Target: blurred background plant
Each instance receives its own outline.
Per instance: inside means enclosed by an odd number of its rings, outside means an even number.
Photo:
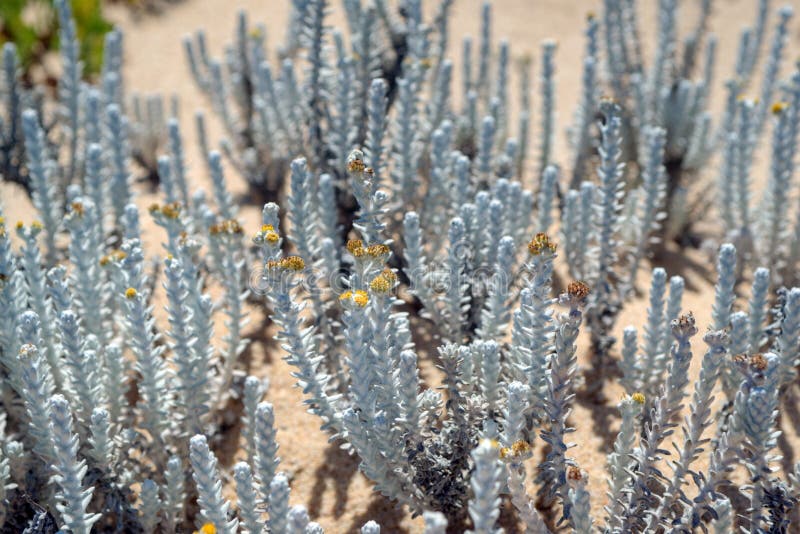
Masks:
[[[0,4],[0,43],[13,42],[17,47],[23,80],[28,83],[32,82],[31,75],[41,66],[45,80],[51,85],[55,83],[55,73],[48,71],[47,55],[59,49],[58,21],[52,0],[3,0]],[[84,65],[84,76],[90,77],[99,72],[102,64],[104,37],[114,26],[103,16],[102,4],[100,0],[74,0],[72,6],[77,32],[80,43],[80,55]]]

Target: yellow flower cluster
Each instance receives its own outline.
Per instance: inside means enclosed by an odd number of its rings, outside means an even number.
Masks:
[[[161,206],[156,203],[152,204],[149,208],[149,210],[152,214],[159,213],[165,217],[174,220],[179,218],[181,211],[181,206],[179,202],[174,202]]]
[[[118,249],[116,249],[104,256],[98,261],[101,266],[105,266],[110,263],[123,260],[127,257],[126,253]]]
[[[208,522],[203,524],[200,529],[194,532],[194,534],[216,534],[217,532],[216,526],[212,522]]]
[[[370,289],[376,293],[385,293],[390,291],[394,286],[397,280],[396,274],[389,269],[385,269],[382,273],[375,277],[370,283]]]
[[[532,449],[531,445],[527,442],[523,440],[518,440],[509,447],[501,447],[499,454],[501,460],[519,460],[524,459],[531,453]]]
[[[243,230],[239,222],[234,219],[229,219],[213,225],[209,229],[209,233],[213,236],[224,234],[229,235],[239,235],[243,233]]]
[[[555,254],[557,246],[545,233],[537,233],[528,245],[528,249],[531,255],[535,256],[547,251]]]
[[[348,290],[341,294],[339,299],[342,303],[352,301],[358,306],[362,308],[366,306],[369,301],[369,297],[367,292],[363,290],[359,290],[353,291]]]
[[[640,392],[636,392],[631,395],[632,400],[637,403],[641,405],[645,403],[646,398],[644,394]]]
[[[268,270],[279,269],[290,271],[302,271],[305,267],[304,260],[298,256],[288,256],[277,260],[271,260],[267,262],[266,267]]]
[[[136,289],[132,287],[130,287],[126,289],[125,293],[125,297],[128,299],[133,299],[137,297],[138,293]]]
[[[279,241],[280,237],[278,233],[274,229],[273,225],[266,224],[262,226],[260,232],[263,236],[263,239],[267,242],[274,245]]]
[[[373,244],[365,247],[362,241],[358,239],[354,239],[347,242],[346,247],[349,253],[356,258],[368,257],[373,258],[380,258],[390,254],[390,249],[387,245],[381,244]]]
[[[789,106],[790,105],[786,102],[782,101],[779,101],[772,104],[771,109],[772,114],[777,115],[778,115],[785,111]]]

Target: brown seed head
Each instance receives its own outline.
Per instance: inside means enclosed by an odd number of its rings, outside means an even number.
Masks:
[[[350,173],[363,173],[367,168],[362,159],[358,158],[353,158],[347,163],[347,168]]]
[[[569,466],[567,470],[567,479],[570,481],[580,481],[583,479],[583,475],[579,467],[573,466]]]
[[[512,452],[516,455],[520,455],[530,453],[531,447],[529,443],[523,440],[518,440],[511,446]]]
[[[387,245],[381,244],[375,244],[367,246],[366,250],[367,255],[374,257],[380,257],[386,255],[390,253],[390,249]]]
[[[178,202],[174,202],[165,205],[161,208],[161,212],[166,218],[174,220],[179,218],[181,210],[181,206]]]
[[[581,300],[586,298],[589,294],[590,290],[588,285],[582,281],[573,281],[568,284],[567,291],[570,296],[577,299]]]
[[[753,355],[750,359],[750,365],[754,370],[759,371],[764,371],[768,368],[768,363],[767,359],[762,354],[758,353]]]

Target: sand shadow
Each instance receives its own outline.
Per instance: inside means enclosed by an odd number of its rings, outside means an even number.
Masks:
[[[710,266],[692,259],[689,255],[684,254],[679,250],[677,251],[668,248],[658,251],[658,254],[651,259],[650,268],[663,267],[670,276],[680,275],[684,280],[686,290],[692,292],[701,290],[696,284],[692,283],[692,277],[687,275],[694,274],[712,286],[715,282],[713,264]],[[643,290],[646,295],[646,290]]]
[[[361,527],[370,520],[374,521],[380,525],[382,532],[402,534],[410,534],[409,530],[401,525],[403,519],[406,515],[401,508],[395,503],[378,494],[374,494],[366,510],[354,517],[349,527],[342,531],[347,533],[356,534],[360,533]]]
[[[357,475],[359,459],[341,448],[342,442],[337,440],[328,444],[324,454],[324,458],[320,461],[314,473],[314,483],[307,506],[310,517],[315,519],[323,515],[322,506],[324,495],[328,487],[328,481],[332,481],[334,493],[334,500],[332,514],[335,518],[341,517],[346,511],[349,497],[348,490],[353,477]]]
[[[785,474],[793,473],[796,460],[794,449],[787,436],[787,429],[800,429],[800,412],[798,412],[798,404],[797,391],[792,383],[786,390],[784,395],[781,395],[782,401],[782,408],[778,413],[777,427],[782,430],[778,439],[778,446],[781,452],[781,465]]]
[[[607,399],[604,395],[600,398],[583,388],[576,393],[576,402],[588,410],[592,421],[594,435],[600,436],[602,440],[598,450],[604,453],[611,452],[617,433],[612,430],[613,424],[619,416],[619,411],[617,407],[607,403]]]

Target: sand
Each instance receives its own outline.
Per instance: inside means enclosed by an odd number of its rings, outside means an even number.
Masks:
[[[282,469],[291,477],[292,503],[307,505],[312,518],[332,533],[355,532],[367,520],[374,519],[388,532],[420,532],[421,522],[372,491],[370,482],[357,471],[357,462],[319,431],[319,421],[301,408],[301,396],[275,342],[269,342],[262,310],[249,308],[251,320],[245,335],[254,340],[245,357],[251,373],[269,378],[271,386],[266,399],[274,403]],[[207,32],[209,49],[216,57],[231,39],[237,11],[246,9],[252,23],[263,22],[268,26],[268,43],[273,48],[283,40],[288,16],[288,0],[192,0],[168,6],[161,15],[136,17],[117,6],[107,12],[125,33],[125,58],[124,81],[128,93],[179,95],[180,115],[192,185],[210,190],[210,183],[204,171],[193,127],[194,110],[209,109],[209,103],[194,85],[184,59],[181,38],[201,27]],[[536,2],[498,0],[494,2],[494,37],[509,39],[513,57],[533,54],[538,70],[541,42],[549,38],[557,39],[557,125],[555,159],[568,169],[570,160],[563,132],[572,117],[578,97],[585,17],[588,12],[601,12],[601,2],[570,0],[540,0]],[[571,422],[577,430],[570,438],[580,445],[569,451],[589,473],[593,507],[597,521],[602,517],[606,486],[605,463],[619,418],[614,406],[623,390],[614,382],[604,389],[609,402],[603,407],[576,403]],[[681,274],[686,280],[685,310],[694,311],[701,333],[709,324],[715,272],[707,254],[692,249],[683,256],[671,245],[663,263],[669,275]],[[756,0],[718,0],[709,25],[719,38],[719,57],[711,102],[715,113],[722,105],[722,81],[732,69],[740,26],[753,21]],[[480,1],[460,0],[454,3],[451,27],[453,58],[459,71],[461,35],[477,35]],[[10,221],[34,219],[25,195],[12,185],[0,184],[3,205]],[[638,297],[627,304],[616,326],[618,336],[629,323],[641,328],[646,308],[645,299]],[[781,466],[792,465],[800,440],[800,430],[784,420],[783,428],[787,444]],[[238,428],[230,428],[218,452],[224,465],[230,466],[243,455],[230,444],[236,444]],[[146,252],[160,255],[161,231],[143,210]],[[647,45],[654,43],[655,2],[642,2],[642,34]],[[753,189],[758,198],[768,173],[767,155],[759,153]],[[243,204],[240,214],[248,233],[258,226],[259,206]],[[800,51],[799,20],[792,23],[787,57],[793,59]],[[234,193],[245,192],[244,181],[229,167],[226,175]],[[209,140],[216,143],[223,130],[208,110]],[[687,6],[678,24],[683,32],[694,24],[693,6]],[[143,209],[156,198],[140,183],[137,203]],[[696,375],[704,345],[697,335],[692,372]],[[328,24],[342,25],[340,2],[334,2]],[[581,365],[588,364],[585,339],[578,350]],[[539,97],[533,92],[534,124],[538,121]],[[650,276],[646,272],[640,277],[639,288],[646,288]],[[435,372],[426,364],[422,373],[436,379]],[[435,2],[428,1],[426,8],[432,11]],[[535,155],[536,134],[530,150]],[[713,176],[715,166],[706,169]]]

